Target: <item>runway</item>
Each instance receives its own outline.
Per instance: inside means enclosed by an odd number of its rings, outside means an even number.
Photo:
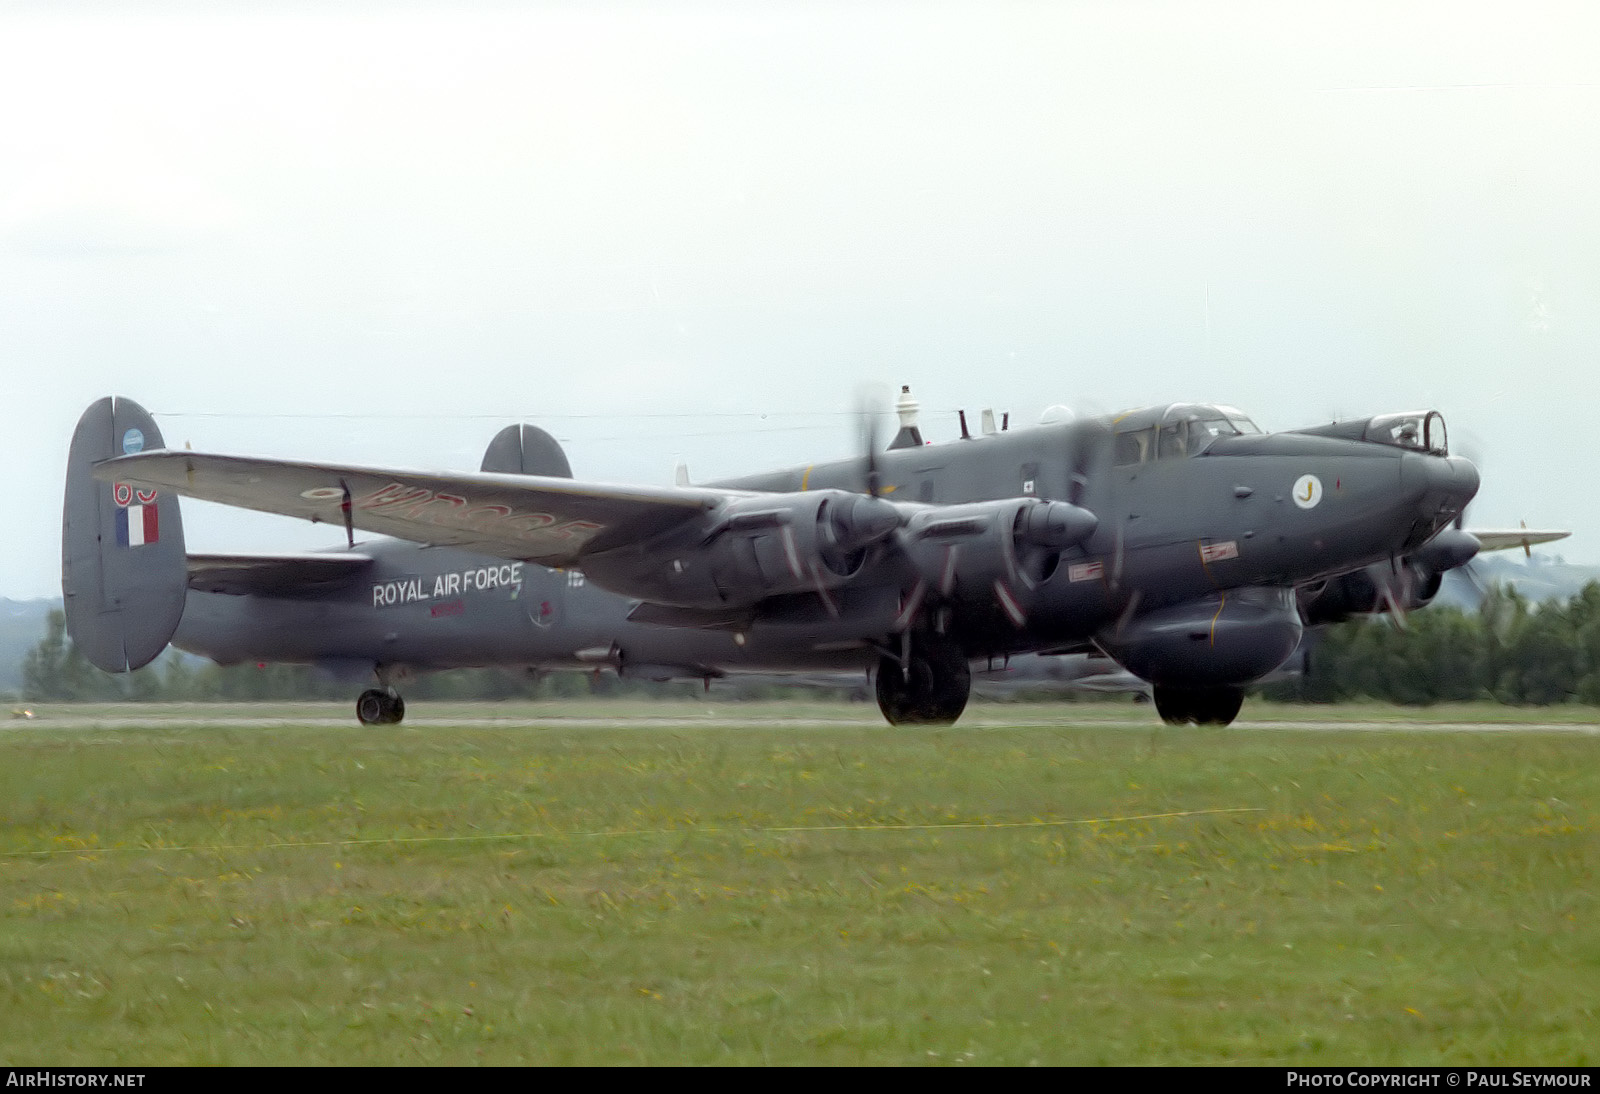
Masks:
[[[317,704],[304,714],[284,710],[282,704],[224,704],[213,710],[193,706],[177,711],[153,713],[138,710],[77,712],[68,707],[38,710],[32,718],[15,714],[0,724],[3,730],[184,729],[267,729],[293,727],[321,727],[370,734],[411,730],[460,729],[692,729],[819,730],[838,728],[882,728],[885,732],[912,733],[920,729],[888,727],[873,707],[864,704],[840,708],[839,713],[817,714],[814,705],[792,717],[773,712],[778,703],[762,703],[746,714],[736,705],[721,704],[702,713],[689,713],[678,703],[670,716],[641,713],[639,704],[603,716],[570,713],[570,709],[546,714],[526,705],[505,713],[461,714],[451,709],[430,714],[427,703],[413,703],[401,727],[361,727],[352,714],[334,713],[331,705]],[[1549,733],[1600,737],[1600,723],[1572,721],[1451,720],[1439,721],[1398,718],[1251,719],[1247,711],[1225,733],[1261,731],[1408,733]],[[953,729],[978,731],[1022,727],[1047,727],[1190,733],[1200,730],[1164,726],[1151,710],[1148,717],[1074,716],[1070,705],[1037,708],[985,706],[969,709]]]

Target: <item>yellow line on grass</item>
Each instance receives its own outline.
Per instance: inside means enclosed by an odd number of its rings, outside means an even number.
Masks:
[[[396,837],[310,841],[287,841],[253,844],[149,846],[100,846],[0,852],[0,857],[44,856],[136,851],[151,852],[207,852],[373,846],[435,843],[564,839],[615,838],[660,835],[731,834],[759,835],[840,832],[879,832],[1037,828],[1103,824],[1263,811],[1260,807],[1231,807],[1111,817],[997,822],[947,822],[943,823],[741,827],[700,826],[683,828],[620,830],[575,833],[546,832]]]

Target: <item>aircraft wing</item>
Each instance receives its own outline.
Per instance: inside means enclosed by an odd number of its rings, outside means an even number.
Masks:
[[[96,479],[166,490],[187,497],[343,526],[431,545],[452,546],[500,557],[556,566],[573,564],[590,543],[614,544],[654,534],[691,519],[742,493],[701,487],[622,486],[517,474],[413,471],[208,454],[187,451],[158,450],[104,460],[94,466]]]
[[[1469,530],[1470,534],[1479,541],[1481,551],[1494,551],[1520,547],[1526,549],[1534,545],[1555,541],[1568,537],[1571,533],[1564,530],[1536,530],[1521,528],[1497,530]]]

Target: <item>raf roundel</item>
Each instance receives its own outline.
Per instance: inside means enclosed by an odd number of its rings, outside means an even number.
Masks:
[[[1302,509],[1309,509],[1314,507],[1320,502],[1323,492],[1322,484],[1316,476],[1307,474],[1297,479],[1292,490],[1292,494],[1295,504]]]

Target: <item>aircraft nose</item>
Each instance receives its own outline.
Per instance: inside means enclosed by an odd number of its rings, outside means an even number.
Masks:
[[[1438,489],[1454,503],[1453,507],[1458,513],[1476,494],[1480,486],[1480,479],[1476,467],[1469,461],[1459,456],[1433,460],[1438,465],[1430,470]]]
[[[1471,462],[1459,457],[1444,457],[1415,453],[1409,453],[1402,457],[1401,479],[1404,487],[1415,492],[1425,516],[1435,516],[1447,511],[1452,515],[1460,512],[1478,491],[1480,483],[1477,469]]]

